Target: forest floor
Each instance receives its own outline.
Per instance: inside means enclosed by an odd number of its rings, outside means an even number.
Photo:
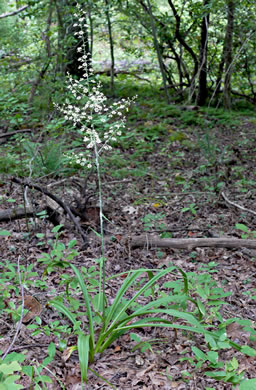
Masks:
[[[219,323],[214,313],[219,313],[223,319],[237,318],[256,322],[255,296],[256,250],[251,249],[199,248],[184,250],[168,248],[131,248],[128,239],[124,244],[122,237],[146,234],[161,236],[160,230],[166,233],[164,237],[181,238],[226,237],[241,238],[244,233],[247,238],[255,238],[256,222],[255,210],[256,196],[256,116],[233,114],[220,116],[217,110],[209,112],[182,108],[158,108],[159,116],[153,100],[142,103],[138,102],[130,114],[126,136],[114,153],[108,156],[102,168],[102,184],[104,207],[108,221],[105,226],[105,236],[112,238],[106,242],[105,252],[107,277],[134,269],[160,269],[172,265],[179,267],[188,275],[192,297],[200,297],[200,288],[214,291],[218,287],[228,294],[221,296],[223,303],[215,309],[201,293],[201,299],[206,308],[205,321],[213,325]],[[52,341],[56,346],[56,353],[53,359],[40,374],[51,376],[52,384],[45,383],[45,389],[57,389],[62,388],[69,390],[80,389],[80,366],[77,352],[69,353],[67,348],[76,344],[76,336],[61,331],[59,327],[71,324],[46,302],[65,293],[65,277],[72,276],[72,270],[54,267],[46,276],[44,263],[37,260],[50,250],[49,240],[54,238],[51,222],[37,219],[33,225],[30,220],[21,220],[0,223],[0,228],[12,232],[9,236],[1,237],[1,272],[9,273],[9,297],[4,298],[5,305],[11,310],[2,312],[0,324],[0,350],[5,351],[12,341],[15,331],[14,323],[21,300],[16,261],[20,260],[26,301],[36,299],[36,308],[31,306],[31,320],[24,321],[12,350],[26,355],[25,365],[37,366],[49,355],[48,346]],[[128,333],[123,335],[101,354],[89,367],[119,390],[132,389],[191,389],[239,389],[235,385],[206,375],[205,372],[213,370],[206,361],[196,367],[196,360],[191,348],[196,347],[206,352],[208,348],[203,336],[162,328],[141,328],[135,332],[142,343],[140,348],[136,348],[137,343]],[[101,256],[101,246],[95,233],[89,232],[90,246],[82,250],[82,241],[70,222],[70,228],[63,230],[58,240],[66,245],[76,237],[78,254],[72,261],[79,269],[96,267]],[[227,364],[235,357],[238,363],[236,375],[244,371],[245,378],[256,378],[256,359],[231,348],[218,351],[220,360]],[[79,196],[78,187],[74,185],[74,177],[67,177],[63,179],[42,179],[38,182],[44,187],[50,184],[50,191],[68,203]],[[23,204],[22,188],[12,183],[8,176],[3,175],[1,182],[1,211]],[[256,348],[255,333],[234,322],[227,327],[228,337],[240,344]],[[108,389],[113,388],[90,371],[86,389]],[[110,303],[123,282],[123,277],[107,280],[107,298]],[[161,283],[182,280],[181,275],[176,272],[167,275]],[[34,203],[41,203],[44,196],[36,191],[29,191]],[[222,191],[232,201],[248,210],[242,210],[223,199]],[[24,375],[21,382],[25,389],[30,389],[30,378]],[[42,323],[31,329],[28,325],[37,324],[33,318],[38,313]],[[97,229],[97,218],[90,223],[87,216],[86,228],[90,225]],[[144,117],[139,122],[136,118],[136,110],[142,110]],[[248,227],[247,233],[237,229],[236,223]],[[96,191],[91,177],[88,184],[89,191]],[[98,200],[96,195],[90,199],[92,205],[98,205]],[[78,290],[73,287],[73,299],[80,297]],[[66,338],[67,346],[61,349],[61,338]],[[33,334],[37,326],[40,332]],[[77,172],[76,181],[81,180]]]

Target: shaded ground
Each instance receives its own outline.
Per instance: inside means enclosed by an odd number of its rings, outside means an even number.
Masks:
[[[256,197],[255,182],[256,121],[246,117],[236,124],[222,124],[218,119],[208,118],[213,125],[207,136],[200,123],[184,124],[184,120],[170,116],[168,134],[162,134],[161,130],[137,133],[137,141],[144,145],[140,156],[136,156],[137,166],[131,156],[137,152],[136,145],[122,144],[121,158],[126,162],[125,166],[117,167],[114,172],[103,167],[103,193],[108,222],[106,226],[106,235],[116,237],[106,245],[106,271],[108,276],[121,272],[139,268],[160,268],[173,264],[181,268],[187,273],[201,274],[209,272],[219,287],[232,294],[224,298],[226,304],[219,310],[225,320],[235,317],[256,321],[255,294],[256,251],[244,249],[234,250],[198,248],[192,252],[172,249],[164,250],[130,249],[129,244],[121,245],[122,235],[146,232],[158,234],[160,228],[177,238],[192,237],[241,237],[242,232],[234,227],[238,223],[246,225],[250,231],[256,230],[256,217],[252,213],[243,211],[226,203],[220,194],[223,190],[230,200],[248,209],[256,211],[255,206]],[[189,360],[193,355],[190,347],[195,346],[205,351],[206,346],[202,337],[159,328],[154,330],[144,328],[136,332],[143,341],[155,340],[145,352],[135,348],[136,342],[131,340],[129,334],[123,336],[97,359],[91,368],[119,389],[219,389],[231,389],[232,385],[206,377],[205,371],[209,371],[205,363],[198,369]],[[18,256],[26,269],[33,265],[26,275],[25,294],[37,298],[43,309],[40,315],[43,327],[58,320],[61,325],[68,325],[67,321],[45,303],[64,292],[63,270],[55,268],[48,276],[44,275],[45,266],[37,261],[41,253],[49,251],[45,238],[53,238],[51,223],[37,220],[34,227],[27,221],[21,220],[0,225],[1,229],[6,229],[12,232],[10,237],[1,238],[2,271],[6,272],[6,264],[16,264]],[[28,365],[36,365],[46,357],[48,345],[52,340],[57,346],[57,351],[53,362],[47,366],[54,375],[52,385],[47,385],[47,389],[61,388],[56,379],[64,384],[64,389],[80,389],[79,355],[75,352],[67,359],[56,335],[40,333],[32,337],[32,331],[24,323],[12,351],[26,352]],[[94,266],[101,255],[100,245],[94,233],[90,233],[90,248],[81,252],[81,243],[72,226],[61,234],[60,241],[66,244],[77,236],[79,254],[72,262],[80,268]],[[255,358],[246,356],[231,349],[225,349],[219,354],[222,361],[228,362],[235,356],[239,363],[239,372],[244,371],[247,378],[256,378],[256,367]],[[15,204],[23,204],[21,189],[7,181],[1,184],[1,209],[10,208],[10,199],[16,199]],[[5,350],[10,343],[15,331],[11,315],[4,312],[0,323],[0,349]],[[256,348],[255,342],[242,328],[234,324],[228,328],[228,334],[234,341]],[[68,178],[65,182],[53,187],[55,193],[68,203],[77,190]],[[88,389],[107,389],[112,388],[90,372]],[[107,282],[107,296],[110,301],[124,279],[119,278]],[[20,302],[19,287],[10,289],[10,297],[5,300],[7,306],[9,300],[17,306]],[[162,117],[154,118],[145,126],[148,130],[168,119],[166,113]],[[67,334],[68,346],[74,345],[76,340],[74,336]],[[165,281],[181,279],[179,274],[170,274]],[[43,196],[33,191],[33,199],[40,203]],[[208,321],[217,322],[210,310],[207,314]],[[207,114],[199,112],[197,118],[207,120]],[[24,388],[29,388],[29,381],[24,377]],[[152,114],[150,107],[145,105],[144,110]],[[115,162],[113,157],[108,158],[114,168]],[[139,126],[131,120],[131,126]],[[50,184],[44,179],[41,184]],[[71,274],[70,270],[65,270],[65,274]],[[195,114],[190,116],[193,123]],[[38,233],[46,234],[42,238]],[[195,282],[200,284],[192,274]],[[97,196],[92,201],[97,202]]]

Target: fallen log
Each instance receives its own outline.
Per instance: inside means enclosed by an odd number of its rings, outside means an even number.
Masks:
[[[229,238],[228,237],[222,238],[190,238],[186,239],[166,238],[160,238],[155,236],[143,235],[141,236],[133,236],[127,239],[129,244],[132,249],[143,247],[147,249],[164,248],[184,249],[191,250],[197,247],[205,247],[228,248],[245,248],[256,249],[256,240],[245,239]]]
[[[25,209],[23,208],[15,208],[13,209],[9,209],[2,211],[0,211],[0,222],[7,222],[17,220],[17,219],[28,218],[35,216],[36,216],[36,214],[41,212],[45,209],[40,209],[36,210],[32,208]]]

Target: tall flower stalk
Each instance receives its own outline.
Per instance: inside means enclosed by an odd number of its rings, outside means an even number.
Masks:
[[[96,81],[91,68],[91,64],[85,51],[85,40],[84,29],[88,27],[85,23],[86,18],[86,14],[78,5],[78,12],[74,15],[78,20],[74,25],[78,30],[75,34],[80,40],[81,44],[77,50],[81,55],[79,59],[81,63],[80,67],[83,71],[83,76],[78,80],[68,74],[68,78],[67,87],[70,91],[71,95],[62,106],[56,105],[59,111],[63,113],[66,120],[72,122],[74,126],[78,128],[83,137],[84,147],[83,152],[75,153],[68,157],[86,169],[96,168],[96,172],[98,184],[99,194],[100,224],[101,246],[102,255],[100,265],[100,286],[99,303],[98,308],[102,307],[102,312],[103,320],[105,317],[105,308],[107,303],[105,291],[105,253],[104,240],[103,217],[102,191],[100,169],[100,155],[105,151],[111,149],[111,142],[117,140],[117,137],[121,135],[126,123],[126,119],[124,112],[128,110],[131,100],[122,99],[107,106],[107,98],[101,90],[101,86],[100,82]]]

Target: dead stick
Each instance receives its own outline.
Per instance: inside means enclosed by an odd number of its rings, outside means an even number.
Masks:
[[[79,232],[83,240],[85,247],[88,243],[87,236],[76,219],[74,215],[68,206],[60,199],[56,196],[52,194],[48,191],[33,183],[27,181],[23,181],[19,179],[14,177],[12,180],[13,182],[18,184],[21,185],[26,186],[30,188],[33,188],[46,195],[60,205],[69,216]]]
[[[192,250],[193,248],[200,247],[206,247],[229,248],[240,248],[244,247],[247,248],[256,249],[256,240],[243,239],[227,238],[200,238],[178,239],[162,239],[154,236],[146,235],[141,236],[133,236],[128,239],[127,240],[131,248],[135,248],[142,247],[149,249],[160,248],[171,248]]]
[[[32,130],[30,129],[21,129],[23,130],[12,131],[14,132],[9,132],[1,134],[0,133],[0,138],[4,138],[13,136],[17,134],[24,133],[32,132]]]
[[[228,204],[232,205],[237,208],[238,208],[243,211],[250,213],[254,215],[256,215],[256,212],[252,210],[245,208],[242,206],[241,206],[234,202],[230,201],[227,197],[223,191],[221,194],[224,199]]]

